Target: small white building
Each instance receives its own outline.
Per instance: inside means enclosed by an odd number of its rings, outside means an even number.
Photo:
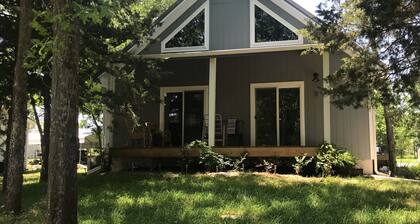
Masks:
[[[37,159],[41,158],[41,140],[40,135],[37,129],[30,129],[32,130],[28,130],[27,135],[25,151],[25,160]],[[81,146],[79,150],[83,150],[83,146],[85,142],[85,139],[92,134],[91,130],[89,129],[79,129],[79,142]]]

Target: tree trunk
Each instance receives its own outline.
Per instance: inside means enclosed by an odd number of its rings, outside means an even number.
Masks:
[[[392,116],[389,110],[388,106],[384,106],[384,114],[386,129],[387,138],[387,142],[389,157],[388,164],[389,162],[389,168],[391,172],[391,176],[395,176],[396,168],[395,148],[395,144],[394,131]]]
[[[78,92],[79,80],[79,37],[78,22],[73,15],[71,4],[74,2],[70,0],[53,0],[53,15],[55,18],[53,26],[55,40],[53,49],[52,82],[51,123],[50,148],[49,157],[48,180],[48,210],[47,223],[52,224],[70,224],[77,223],[77,158],[79,145],[78,136],[78,102],[79,96]]]
[[[7,180],[7,171],[9,155],[10,145],[11,132],[12,124],[12,119],[13,107],[11,106],[8,110],[8,119],[6,135],[5,150],[4,154],[3,171],[3,175],[2,192],[6,192]]]
[[[48,157],[44,156],[49,154],[46,152],[48,151],[47,146],[46,136],[49,135],[49,131],[47,135],[47,133],[45,130],[46,125],[45,124],[46,120],[49,119],[49,112],[46,111],[50,108],[44,107],[44,129],[42,127],[37,110],[36,109],[36,102],[32,95],[30,99],[33,111],[34,111],[34,115],[37,127],[39,131],[41,144],[42,160],[42,165],[41,169],[40,182],[47,182],[48,178],[47,179],[48,175],[44,173],[49,169],[45,169],[45,164],[44,160],[46,160],[46,164],[48,164]],[[45,102],[46,100],[44,96],[44,106],[48,104]],[[48,107],[50,106],[49,103]]]
[[[94,132],[98,139],[98,147],[101,151],[103,149],[102,146],[102,127],[98,124],[97,119],[97,118],[94,113],[93,111],[91,114],[93,122],[94,122],[95,128]]]
[[[31,29],[32,0],[20,0],[19,25],[18,50],[16,60],[13,91],[13,115],[9,154],[9,157],[7,169],[7,182],[5,198],[5,209],[16,214],[20,213],[21,209],[22,189],[24,165],[24,154],[26,139],[27,111],[27,77],[26,70],[24,67],[24,61],[28,50],[31,44]]]
[[[51,98],[49,88],[47,88],[43,91],[44,105],[44,136],[43,141],[45,141],[41,143],[45,147],[42,147],[42,163],[40,179],[41,182],[47,182],[48,180],[48,159],[50,143],[50,136],[51,114]],[[48,87],[50,86],[48,83]]]
[[[44,133],[43,135],[43,130],[41,124],[38,113],[36,109],[36,101],[34,97],[32,95],[30,98],[31,105],[34,112],[35,121],[37,126],[38,131],[39,131],[41,142],[41,149],[42,147],[43,139]]]

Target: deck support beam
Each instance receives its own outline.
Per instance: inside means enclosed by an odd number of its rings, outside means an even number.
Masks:
[[[323,102],[323,115],[324,137],[324,141],[329,142],[331,142],[331,109],[330,96],[328,95],[324,95]],[[324,77],[323,86],[324,88],[328,88],[328,84],[325,80],[330,74],[330,56],[329,52],[325,51],[323,54],[323,79]]]
[[[209,107],[208,105],[209,110],[208,119],[209,123],[208,128],[208,142],[209,146],[215,146],[215,135],[216,113],[216,77],[217,63],[217,59],[215,58],[210,58],[209,61]]]

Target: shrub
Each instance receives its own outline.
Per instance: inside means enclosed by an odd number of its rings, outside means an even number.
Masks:
[[[397,176],[409,179],[415,179],[420,180],[420,163],[417,163],[417,164],[413,166],[409,166],[399,167],[397,169]]]
[[[246,158],[246,154],[239,159],[232,159],[224,156],[214,151],[206,142],[200,141],[194,141],[187,145],[186,150],[195,149],[200,149],[199,164],[203,166],[207,172],[208,171],[231,170],[238,170],[244,162]]]
[[[307,157],[307,154],[304,154],[306,155],[300,157],[298,156],[295,157],[295,164],[292,165],[294,169],[296,174],[299,175],[302,173],[303,168],[309,165],[309,163],[311,163],[313,159],[313,157]]]
[[[338,148],[329,143],[324,143],[320,148],[319,153],[315,157],[316,169],[319,174],[324,177],[334,175],[336,170],[341,169],[348,170],[352,169],[356,164],[356,160],[354,156],[349,152],[343,149]]]
[[[259,164],[255,167],[259,168],[263,168],[266,173],[276,173],[277,171],[277,164],[275,162],[267,160],[263,160],[262,163]]]

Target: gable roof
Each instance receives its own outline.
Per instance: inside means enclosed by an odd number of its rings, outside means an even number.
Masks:
[[[173,4],[163,13],[158,18],[155,23],[156,28],[150,39],[154,40],[166,29],[179,17],[194,4],[199,0],[178,0]],[[282,6],[293,10],[297,13],[291,13],[292,16],[296,16],[300,21],[306,25],[307,21],[311,20],[316,22],[317,17],[292,0],[270,0],[282,8]],[[139,41],[133,41],[133,43],[128,46],[126,52],[136,55],[140,53],[149,45],[151,41],[147,41],[141,44]]]

